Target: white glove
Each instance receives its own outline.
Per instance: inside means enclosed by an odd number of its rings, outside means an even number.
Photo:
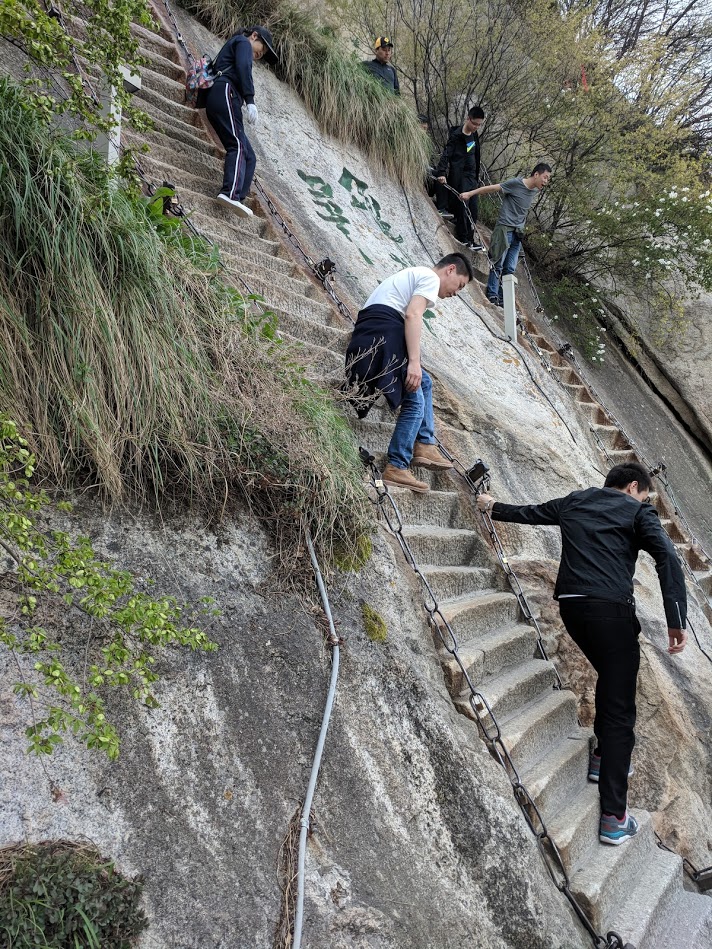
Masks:
[[[249,103],[246,107],[247,116],[246,117],[247,122],[251,125],[256,126],[258,121],[258,111],[256,105],[253,103]]]

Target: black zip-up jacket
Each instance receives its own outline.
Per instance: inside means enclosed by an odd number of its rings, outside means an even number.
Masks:
[[[477,187],[480,174],[480,147],[479,138],[476,132],[465,135],[460,124],[451,128],[447,142],[435,170],[435,177],[446,176],[448,183],[459,191],[471,190]]]
[[[396,95],[400,96],[399,82],[395,68],[389,63],[382,62],[375,58],[370,61],[363,61],[362,66],[388,88],[392,90]]]
[[[535,525],[559,525],[562,538],[562,556],[554,593],[555,600],[563,594],[577,594],[634,605],[633,590],[633,577],[639,550],[645,550],[654,558],[661,588],[668,628],[685,628],[687,611],[686,589],[683,574],[675,548],[662,527],[656,510],[650,504],[642,504],[627,494],[613,488],[591,488],[537,505],[510,505],[495,501],[491,510],[492,520]]]
[[[218,78],[227,79],[245,103],[250,104],[254,102],[254,87],[252,74],[253,58],[252,45],[247,37],[241,34],[236,34],[226,42],[214,60],[214,73]]]

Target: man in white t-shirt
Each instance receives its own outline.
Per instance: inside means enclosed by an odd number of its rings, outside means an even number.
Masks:
[[[433,267],[416,267],[408,268],[384,280],[371,295],[358,315],[346,356],[346,371],[350,382],[356,389],[354,404],[360,417],[365,417],[380,393],[384,395],[392,408],[400,411],[388,451],[388,462],[382,475],[385,483],[423,493],[429,490],[427,483],[420,481],[408,470],[411,463],[430,469],[445,469],[452,466],[438,450],[435,437],[432,398],[432,380],[420,364],[420,349],[424,313],[437,299],[455,296],[473,277],[472,265],[465,255],[456,253],[443,258]]]

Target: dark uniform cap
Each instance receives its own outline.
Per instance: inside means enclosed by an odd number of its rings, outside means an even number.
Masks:
[[[265,60],[271,64],[276,64],[279,60],[274,48],[274,41],[271,32],[265,27],[257,25],[249,28],[249,34],[256,33],[266,46],[266,51]]]

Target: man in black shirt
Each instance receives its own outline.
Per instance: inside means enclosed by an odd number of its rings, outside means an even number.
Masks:
[[[395,68],[390,63],[393,51],[393,44],[389,37],[380,36],[376,38],[374,45],[375,57],[372,61],[364,61],[363,66],[377,79],[397,95],[400,95],[399,83]]]
[[[616,466],[609,471],[603,489],[591,488],[537,505],[510,505],[497,502],[485,493],[476,498],[479,511],[488,512],[492,520],[535,525],[559,525],[562,538],[562,555],[554,593],[566,629],[597,671],[594,730],[598,748],[590,755],[588,779],[599,782],[602,813],[598,838],[605,843],[617,845],[637,833],[637,822],[627,811],[627,793],[631,754],[634,744],[636,682],[639,665],[638,623],[633,595],[633,578],[638,552],[645,549],[655,560],[667,620],[670,654],[681,653],[687,640],[686,625],[687,602],[684,578],[677,554],[647,498],[653,483],[646,467],[634,462]]]
[[[455,216],[456,240],[468,246],[470,250],[481,250],[482,246],[474,231],[470,218],[476,223],[478,212],[478,200],[476,196],[472,198],[466,203],[459,199],[459,193],[477,188],[480,172],[480,145],[478,132],[484,121],[484,111],[480,106],[470,108],[464,124],[451,127],[447,143],[434,172],[437,180],[441,186],[447,183],[457,194],[447,191],[448,203],[443,203],[441,195],[438,199],[438,210],[444,217]],[[448,204],[451,213],[447,213]]]

